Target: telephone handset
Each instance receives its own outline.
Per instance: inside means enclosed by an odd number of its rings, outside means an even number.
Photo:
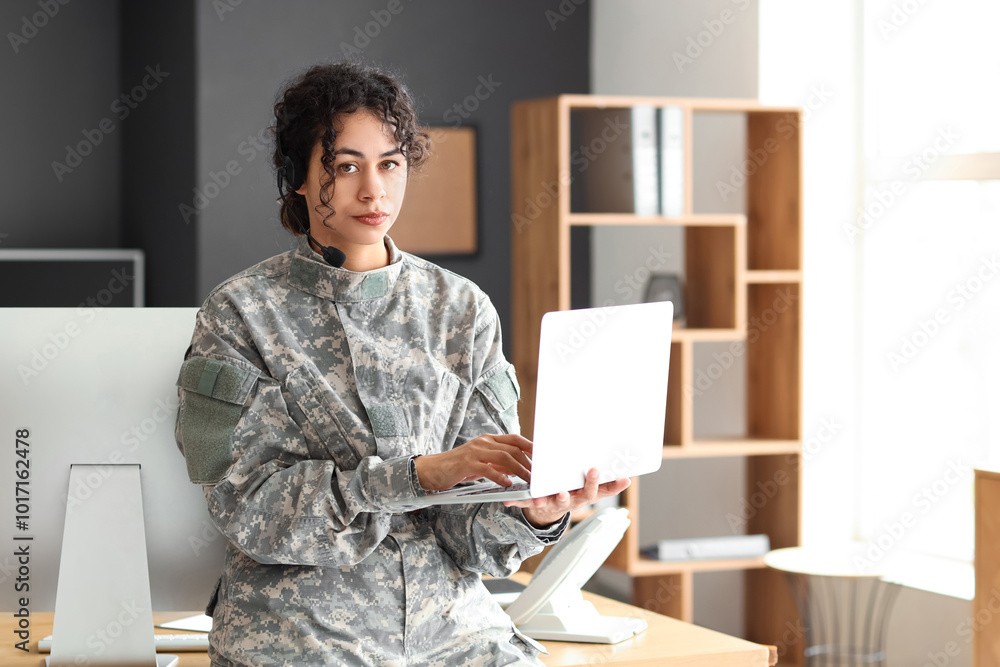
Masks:
[[[647,623],[641,619],[600,616],[591,603],[582,599],[581,589],[608,557],[620,541],[630,523],[627,508],[605,508],[596,512],[567,533],[547,555],[533,575],[531,582],[516,600],[504,609],[523,633],[534,639],[600,643],[618,643],[646,629]]]

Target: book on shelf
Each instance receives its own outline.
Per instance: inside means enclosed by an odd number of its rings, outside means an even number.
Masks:
[[[683,123],[684,119],[683,108],[676,106],[667,106],[658,108],[659,168],[660,202],[660,215],[675,217],[682,216],[684,212],[684,132]]]
[[[770,543],[767,534],[755,534],[753,535],[739,535],[686,539],[667,539],[640,549],[641,553],[648,558],[664,561],[682,561],[716,559],[737,559],[763,557],[770,549]]]
[[[572,207],[575,212],[603,213],[632,213],[640,215],[658,215],[660,210],[659,155],[656,106],[639,105],[631,108],[577,109],[573,111],[573,128],[571,166],[574,184],[571,194]]]

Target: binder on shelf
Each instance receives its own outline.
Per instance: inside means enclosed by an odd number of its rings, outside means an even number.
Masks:
[[[762,557],[770,550],[770,543],[767,534],[756,534],[754,535],[739,535],[689,539],[675,539],[661,540],[656,544],[641,548],[641,553],[648,558],[664,561],[682,561],[716,559],[736,559]]]
[[[574,212],[603,213],[631,213],[639,215],[658,215],[660,211],[659,154],[656,106],[642,105],[629,108],[579,109],[573,111],[575,129],[573,143],[576,147],[571,157],[571,166],[574,173],[574,186],[571,195]]]
[[[672,217],[682,216],[684,212],[684,145],[683,109],[678,106],[667,106],[658,108],[659,161],[660,215]]]

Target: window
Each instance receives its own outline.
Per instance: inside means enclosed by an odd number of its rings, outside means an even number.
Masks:
[[[973,553],[973,466],[1000,461],[1000,183],[1000,111],[1000,46],[991,33],[1000,18],[1000,4],[990,0],[956,0],[946,3],[888,0],[866,0],[864,21],[863,92],[865,177],[863,211],[855,226],[861,248],[861,433],[860,536],[880,548],[901,547],[938,555],[971,560]]]
[[[795,104],[806,108],[803,173],[805,190],[804,427],[806,441],[818,446],[805,457],[803,529],[805,543],[858,539],[870,543],[872,556],[901,547],[934,555],[971,559],[973,547],[972,465],[1000,465],[1000,238],[1000,44],[992,34],[1000,21],[1000,4],[993,0],[870,0],[817,6],[790,0],[760,0],[760,99],[766,104]],[[833,434],[820,438],[823,419],[838,425]]]

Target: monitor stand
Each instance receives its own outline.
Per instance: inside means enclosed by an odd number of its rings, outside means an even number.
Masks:
[[[139,464],[70,465],[68,496],[57,588],[51,652],[45,662],[52,667],[67,667],[79,665],[127,665],[137,667],[170,667],[179,661],[176,655],[156,654],[155,649],[139,470]]]

